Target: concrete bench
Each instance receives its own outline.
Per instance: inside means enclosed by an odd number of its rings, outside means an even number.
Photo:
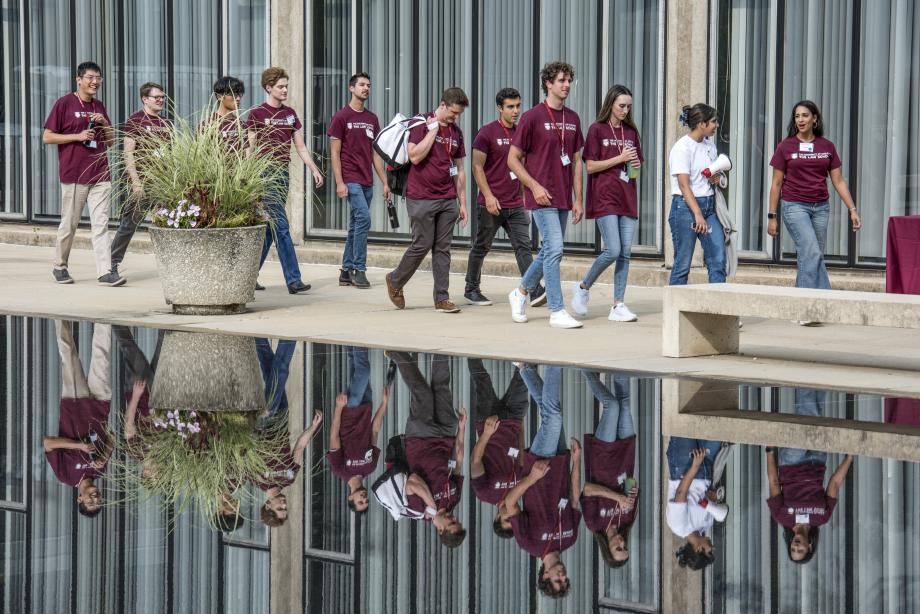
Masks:
[[[920,328],[920,296],[849,291],[807,289],[788,287],[734,284],[701,284],[681,286],[669,286],[664,289],[662,355],[668,357],[689,357],[737,353],[739,348],[739,317],[743,316],[790,320],[806,320],[830,323],[913,329]]]

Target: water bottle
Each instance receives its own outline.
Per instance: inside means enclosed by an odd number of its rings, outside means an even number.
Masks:
[[[387,213],[389,218],[391,228],[395,230],[399,228],[399,222],[396,208],[392,200],[386,202]]]

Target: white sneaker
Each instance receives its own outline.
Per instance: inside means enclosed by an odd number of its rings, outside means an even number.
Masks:
[[[576,282],[572,288],[572,296],[571,305],[574,312],[580,316],[586,316],[588,313],[589,296],[590,290],[582,288],[580,282]]]
[[[550,317],[550,326],[554,328],[563,328],[567,329],[572,328],[578,328],[582,327],[582,323],[574,319],[566,310],[562,309],[562,310],[551,312]]]
[[[632,322],[637,320],[637,316],[623,303],[620,303],[611,308],[608,320],[618,322]]]
[[[822,323],[818,321],[799,320],[797,323],[799,326],[810,327],[818,327],[822,325]]]
[[[521,293],[519,288],[515,288],[508,296],[511,309],[511,317],[514,322],[522,323],[526,323],[528,319],[525,311],[527,299],[527,295]]]
[[[705,511],[712,516],[715,521],[720,522],[724,522],[729,512],[729,507],[724,503],[709,502],[705,508]]]

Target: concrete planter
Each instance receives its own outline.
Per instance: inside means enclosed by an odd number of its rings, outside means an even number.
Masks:
[[[265,390],[254,338],[249,337],[175,331],[167,331],[164,336],[151,391],[150,407],[155,410],[170,411],[175,410],[255,412],[265,409]]]
[[[174,313],[190,315],[212,315],[242,313],[246,309],[246,304],[254,299],[254,291],[259,269],[259,262],[265,234],[265,225],[234,228],[178,229],[151,227],[149,231],[166,302],[171,305]]]

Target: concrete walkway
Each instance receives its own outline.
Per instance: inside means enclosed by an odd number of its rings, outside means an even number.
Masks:
[[[430,273],[421,270],[406,288],[407,309],[399,312],[388,302],[383,283],[384,269],[372,269],[367,274],[374,287],[365,291],[337,285],[337,267],[328,265],[302,265],[303,278],[314,286],[307,295],[290,296],[284,287],[279,264],[268,261],[260,279],[269,289],[258,293],[249,313],[236,316],[197,317],[172,315],[164,302],[152,255],[131,253],[122,267],[130,282],[119,289],[97,286],[91,251],[74,249],[69,270],[78,283],[68,286],[55,285],[51,278],[51,248],[0,244],[1,313],[54,318],[101,320],[130,325],[283,337],[325,342],[572,365],[647,373],[870,392],[920,398],[920,331],[832,325],[806,329],[785,321],[746,320],[741,336],[741,355],[704,358],[669,359],[661,357],[661,290],[657,288],[629,288],[627,303],[640,316],[637,323],[610,323],[606,318],[610,303],[611,286],[598,284],[592,292],[592,305],[582,330],[549,329],[547,308],[529,309],[530,323],[517,325],[511,321],[506,296],[517,280],[499,277],[484,277],[482,290],[497,303],[489,308],[462,305],[463,276],[453,274],[451,283],[454,299],[463,306],[462,314],[439,314],[432,309]]]

